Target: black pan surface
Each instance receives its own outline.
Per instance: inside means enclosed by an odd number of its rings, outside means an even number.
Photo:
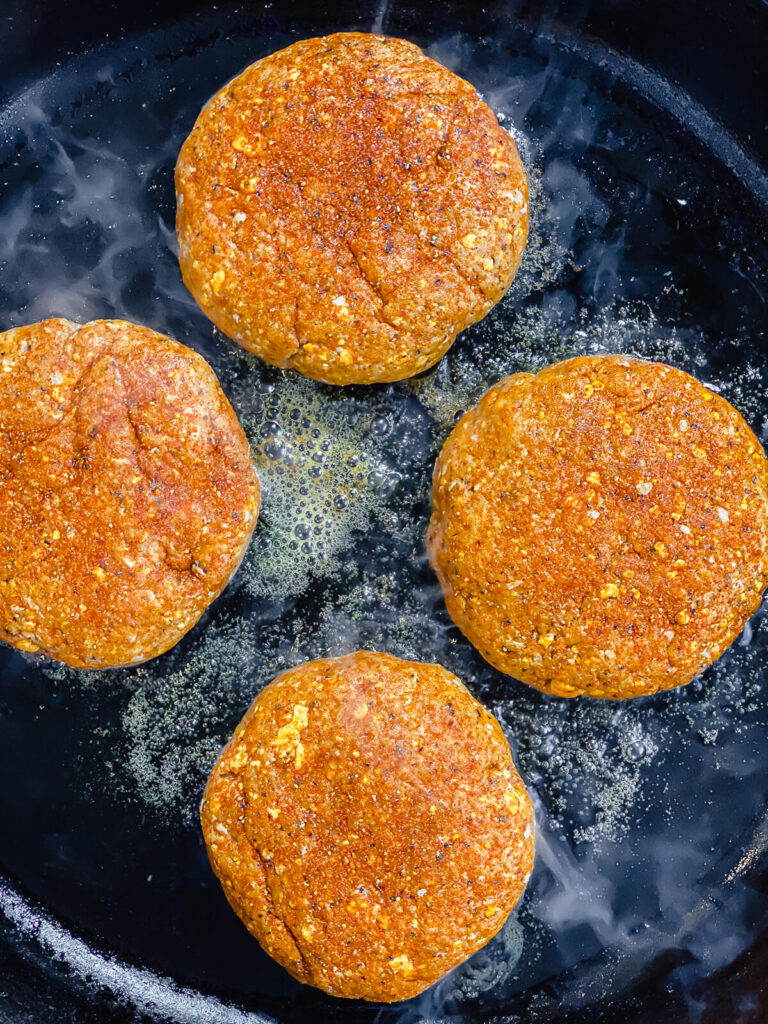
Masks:
[[[686,689],[628,703],[551,699],[491,670],[451,625],[424,552],[432,461],[457,416],[502,375],[588,352],[620,351],[663,360],[697,375],[736,404],[765,443],[768,432],[766,309],[766,174],[702,106],[658,75],[561,26],[518,20],[504,7],[471,28],[384,7],[371,20],[346,19],[333,26],[405,34],[475,84],[517,138],[531,179],[533,226],[524,265],[508,297],[480,324],[466,331],[436,370],[394,386],[334,389],[261,365],[212,328],[183,287],[175,258],[173,168],[177,152],[204,101],[225,81],[259,56],[317,31],[316,23],[269,11],[219,7],[106,42],[25,83],[0,109],[0,323],[2,329],[56,314],[78,320],[114,315],[144,323],[198,349],[211,361],[251,440],[264,488],[264,507],[252,547],[234,583],[179,647],[146,666],[109,673],[79,673],[3,649],[0,658],[0,1020],[239,1022],[272,1021],[657,1021],[768,1021],[768,693],[765,664],[768,624],[760,612],[721,661]],[[280,670],[309,658],[345,653],[363,646],[442,664],[462,677],[501,720],[537,806],[536,868],[522,904],[490,945],[417,1000],[388,1007],[334,1000],[296,983],[260,950],[229,910],[205,857],[196,817],[202,786],[221,746],[260,688]]]

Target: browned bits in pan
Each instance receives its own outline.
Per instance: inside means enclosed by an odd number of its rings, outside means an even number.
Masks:
[[[409,42],[359,32],[301,41],[256,62],[216,94],[202,112],[181,151],[176,172],[180,260],[185,282],[207,315],[230,337],[274,365],[293,367],[309,377],[336,384],[401,380],[437,362],[465,326],[482,318],[507,290],[519,265],[528,232],[528,187],[515,144],[471,85],[426,56]]]
[[[296,978],[338,996],[390,1001],[414,996],[481,947],[499,930],[524,889],[533,862],[533,819],[531,803],[512,761],[509,747],[496,719],[473,698],[459,680],[440,666],[402,661],[387,654],[360,652],[345,657],[306,663],[281,675],[262,692],[241,722],[210,776],[202,808],[202,824],[211,862],[230,904],[262,946]]]
[[[259,503],[259,487],[244,434],[209,365],[193,351],[153,331],[121,321],[94,321],[82,327],[66,320],[54,319],[0,334],[0,639],[22,650],[43,653],[77,668],[104,668],[144,661],[167,650],[187,632],[226,584],[242,558],[255,525]]]
[[[501,381],[457,425],[446,442],[434,471],[433,511],[427,544],[452,617],[468,638],[494,667],[549,693],[562,696],[631,697],[683,685],[723,654],[759,604],[768,579],[768,486],[764,450],[739,413],[728,402],[685,373],[665,365],[617,355],[578,358],[551,366],[534,376],[522,372]]]

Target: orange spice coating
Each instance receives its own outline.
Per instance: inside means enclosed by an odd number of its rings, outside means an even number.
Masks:
[[[359,652],[350,656],[306,663],[283,674],[264,689],[240,723],[210,776],[200,814],[210,860],[232,907],[266,951],[299,980],[338,996],[390,1002],[416,995],[486,943],[498,931],[523,892],[533,863],[533,814],[530,800],[512,761],[509,747],[496,719],[475,700],[457,678],[438,665],[407,662],[383,653]]]
[[[759,604],[768,579],[768,484],[766,459],[759,442],[735,408],[690,376],[663,364],[617,355],[577,358],[548,367],[535,376],[523,372],[502,380],[458,423],[445,444],[434,470],[432,515],[427,545],[452,618],[481,654],[498,669],[553,695],[627,698],[685,685],[730,646]]]
[[[473,87],[407,41],[360,33],[343,33],[296,43],[251,65],[210,100],[181,149],[176,170],[180,262],[185,283],[204,311],[224,333],[269,362],[333,384],[399,380],[424,370],[443,356],[461,329],[482,318],[507,290],[520,263],[528,228],[528,184],[515,144]]]
[[[242,558],[256,522],[260,493],[246,438],[209,365],[192,350],[150,330],[120,321],[95,321],[83,326],[59,318],[0,333],[0,639],[24,651],[39,652],[78,668],[102,668],[142,662],[167,650],[187,632],[227,583]]]

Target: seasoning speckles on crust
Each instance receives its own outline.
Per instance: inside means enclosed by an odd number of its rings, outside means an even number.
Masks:
[[[286,672],[266,687],[244,717],[211,774],[200,814],[211,863],[233,908],[265,950],[298,979],[338,996],[391,1002],[416,995],[486,943],[498,931],[524,890],[533,862],[533,817],[531,804],[497,720],[475,700],[457,678],[438,665],[407,662],[383,653],[359,652],[346,657],[310,662]]]
[[[0,334],[0,639],[24,651],[39,652],[78,668],[105,668],[145,661],[169,649],[192,627],[236,570],[254,529],[259,505],[259,487],[245,436],[209,365],[192,350],[148,329],[120,321],[95,321],[82,326],[58,318]]]
[[[410,42],[360,33],[344,33],[298,42],[255,63],[217,93],[205,107],[180,152],[176,173],[180,261],[185,283],[207,315],[224,333],[267,361],[333,384],[399,380],[422,371],[440,359],[461,329],[482,318],[507,290],[519,265],[527,237],[529,188],[515,144],[471,85],[426,56]]]
[[[534,376],[522,372],[501,381],[459,422],[447,440],[435,468],[428,548],[452,618],[485,658],[498,669],[545,691],[559,696],[632,697],[686,684],[730,646],[760,602],[768,579],[768,490],[766,458],[759,442],[735,408],[687,374],[665,365],[622,356],[582,357],[550,366]]]

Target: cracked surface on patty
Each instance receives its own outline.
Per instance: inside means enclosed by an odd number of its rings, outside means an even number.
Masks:
[[[405,41],[356,32],[298,42],[253,64],[220,91],[203,110],[181,151],[176,170],[180,262],[185,282],[207,315],[228,335],[269,362],[294,368],[312,378],[339,384],[403,379],[427,368],[442,356],[460,330],[485,315],[507,290],[520,263],[528,228],[528,187],[515,144],[472,86]]]
[[[446,441],[435,468],[428,548],[452,618],[481,654],[498,669],[549,693],[565,696],[631,697],[684,685],[729,647],[759,604],[768,579],[768,480],[764,449],[736,409],[692,377],[671,367],[622,356],[581,357],[545,368],[536,376],[522,373],[503,379],[460,421]]]
[[[487,942],[500,928],[525,887],[533,862],[533,812],[499,724],[448,671],[437,665],[406,662],[386,654],[362,651],[340,658],[304,663],[280,676],[264,689],[242,720],[211,774],[200,812],[210,861],[234,910],[263,947],[296,978],[338,996],[390,1002],[416,995]]]
[[[190,349],[155,332],[123,321],[95,321],[83,326],[65,320],[53,319],[0,334],[0,639],[24,651],[41,652],[75,667],[102,668],[140,662],[166,651],[190,629],[236,570],[255,526],[259,503],[259,488],[245,435],[209,364]]]

